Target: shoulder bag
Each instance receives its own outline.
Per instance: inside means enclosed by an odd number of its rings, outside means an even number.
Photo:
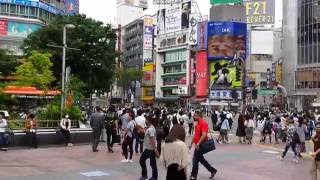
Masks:
[[[208,140],[199,145],[199,150],[201,154],[205,154],[212,151],[216,149],[215,142],[215,141],[210,132],[207,133],[209,134],[208,137],[210,137]]]

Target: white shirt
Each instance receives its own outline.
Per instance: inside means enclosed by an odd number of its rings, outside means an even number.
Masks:
[[[136,124],[144,128],[146,127],[146,118],[143,116],[139,116],[135,118],[135,122],[138,123]]]
[[[247,122],[246,120],[244,124],[245,126],[250,128],[255,126],[254,123],[255,122],[251,119],[250,118]]]
[[[5,132],[7,126],[7,122],[6,119],[2,118],[4,119],[0,119],[0,132]]]

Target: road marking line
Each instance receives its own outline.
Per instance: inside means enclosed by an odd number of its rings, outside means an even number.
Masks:
[[[281,152],[269,150],[265,150],[261,152],[264,152],[262,153],[275,154],[279,154]]]
[[[96,177],[107,176],[111,176],[109,175],[111,174],[100,171],[90,171],[92,172],[87,172],[81,173],[79,174],[89,177]]]

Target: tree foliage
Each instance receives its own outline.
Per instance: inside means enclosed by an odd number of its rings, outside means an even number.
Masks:
[[[116,56],[115,49],[116,37],[115,30],[112,29],[111,25],[105,25],[101,22],[88,18],[84,15],[79,15],[75,16],[58,16],[45,27],[29,35],[27,39],[24,42],[24,49],[27,54],[34,50],[49,52],[52,54],[52,58],[54,73],[56,79],[61,79],[61,62],[62,50],[59,48],[54,48],[47,45],[51,45],[62,46],[62,31],[65,24],[74,24],[76,28],[67,30],[67,43],[68,47],[80,49],[80,51],[72,50],[67,50],[66,62],[67,66],[71,66],[71,73],[80,78],[85,84],[91,84],[92,88],[86,88],[89,90],[109,90],[115,71],[115,60]],[[95,65],[99,63],[99,67]]]
[[[83,97],[84,99],[85,89],[87,88],[87,84],[85,83],[79,78],[75,76],[71,76],[69,81],[67,83],[66,89],[67,93],[71,95],[73,99],[73,101],[77,101],[82,99]]]
[[[40,53],[36,51],[32,51],[30,55],[27,58],[21,65],[16,68],[16,75],[18,79],[16,83],[17,85],[28,86],[33,86],[42,89],[48,89],[49,85],[55,80],[51,69],[53,65],[53,64],[50,60],[51,55],[48,53]]]
[[[135,68],[120,68],[122,69],[118,69],[116,75],[117,79],[117,83],[118,85],[126,90],[130,87],[132,82],[136,81],[141,80],[142,76],[143,76],[143,72],[142,71]]]
[[[8,53],[6,50],[0,49],[0,75],[4,76],[5,77],[11,75],[15,72],[15,68],[18,64],[15,57],[9,54]]]

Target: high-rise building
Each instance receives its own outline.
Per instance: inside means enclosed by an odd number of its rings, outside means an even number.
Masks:
[[[20,48],[24,39],[31,33],[37,30],[46,25],[46,23],[54,17],[59,14],[77,14],[79,11],[79,0],[0,0],[0,48],[9,50],[12,54],[17,55],[23,55],[23,51]]]
[[[307,110],[311,108],[314,101],[319,96],[320,82],[320,6],[320,2],[317,0],[299,1],[301,0],[284,0],[284,40],[283,63],[283,76],[284,84],[288,92],[288,104],[289,108],[296,108],[299,110]]]

